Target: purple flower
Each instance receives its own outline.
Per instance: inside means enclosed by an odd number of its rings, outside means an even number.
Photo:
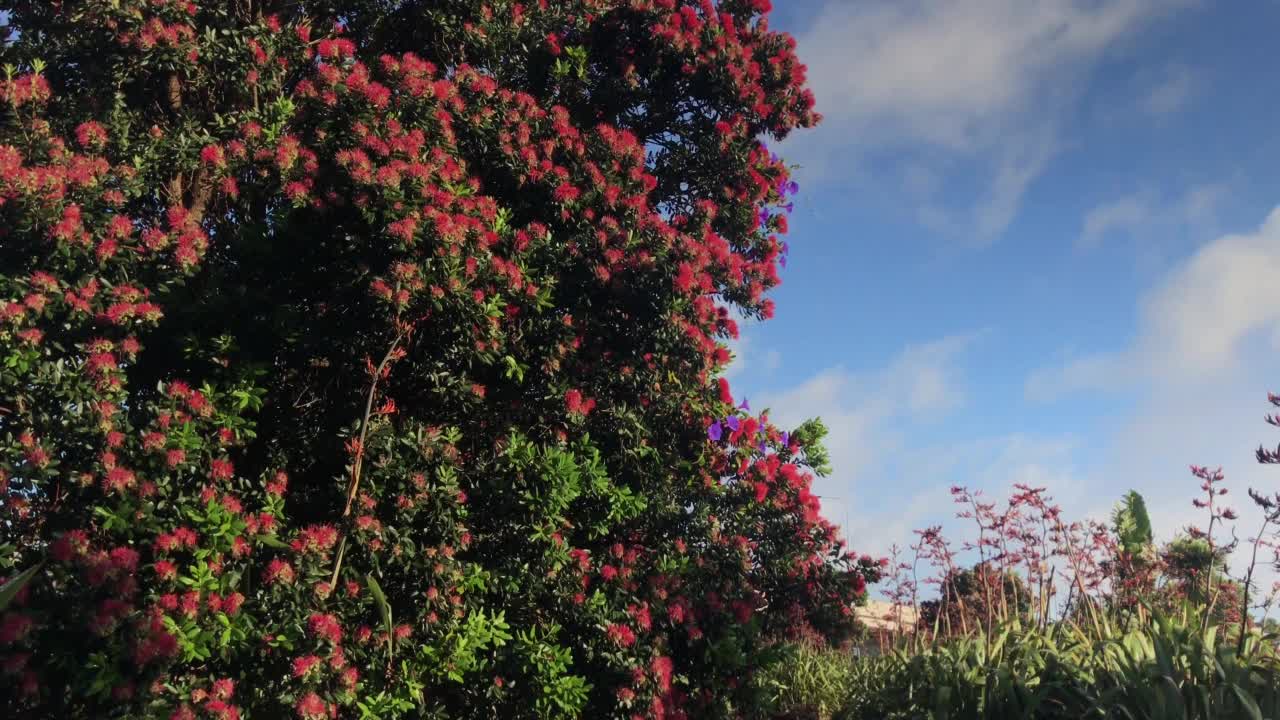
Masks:
[[[767,445],[765,441],[761,439],[758,445],[758,449],[761,453],[765,453],[767,450]]]
[[[790,194],[794,194],[798,193],[799,188],[798,184],[794,181],[787,182],[787,189]]]
[[[707,434],[710,439],[715,442],[719,442],[722,437],[722,428],[719,422],[716,422],[708,427]]]
[[[792,213],[794,209],[794,203],[789,203],[782,207],[788,214]]]
[[[737,416],[731,416],[726,420],[726,424],[732,432],[737,432],[740,428],[740,424],[739,420]]]
[[[762,228],[766,226],[770,218],[770,215],[767,209],[762,207],[758,213],[758,219],[760,224]]]
[[[747,399],[745,397],[738,409],[746,411],[750,411],[750,407]]]
[[[787,266],[787,257],[784,255],[779,257],[779,263],[784,270]]]
[[[790,439],[789,432],[785,431],[781,435],[781,439],[783,447],[790,447]]]
[[[783,241],[780,246],[781,254],[786,255],[789,251],[789,245],[787,241]]]

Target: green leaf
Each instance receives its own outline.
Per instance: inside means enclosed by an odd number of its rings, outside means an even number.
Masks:
[[[1153,542],[1153,534],[1151,522],[1143,498],[1138,492],[1130,490],[1117,505],[1112,516],[1114,530],[1124,550],[1135,555]]]
[[[367,577],[367,581],[370,591],[378,605],[388,637],[388,646],[389,660],[394,658],[394,648],[393,621],[390,606],[382,589],[371,573]]]
[[[0,610],[5,609],[21,590],[42,567],[44,562],[41,562],[36,565],[22,572],[5,582],[3,586],[0,586]]]
[[[276,535],[266,535],[264,534],[255,536],[255,538],[258,542],[273,548],[282,549],[286,550],[291,549],[289,545],[281,540]]]
[[[1238,685],[1232,684],[1231,688],[1235,696],[1248,714],[1250,720],[1262,720],[1263,716],[1259,706],[1251,694]]]

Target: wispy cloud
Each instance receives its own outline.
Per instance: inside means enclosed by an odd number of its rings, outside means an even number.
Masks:
[[[1077,246],[1083,248],[1093,248],[1100,244],[1107,235],[1113,232],[1125,232],[1140,228],[1150,221],[1152,214],[1152,200],[1149,193],[1135,193],[1112,202],[1097,206],[1088,212],[1084,220],[1082,232],[1077,242]]]
[[[1145,95],[1142,96],[1141,107],[1149,114],[1159,116],[1168,115],[1185,107],[1200,87],[1202,80],[1200,75],[1185,65],[1172,65],[1164,70],[1162,76],[1150,86]]]
[[[1187,4],[1184,0],[966,0],[946,3],[921,0],[830,0],[799,40],[826,123],[820,131],[798,135],[791,150],[814,176],[886,152],[899,152],[917,169],[911,177],[944,176],[946,181],[959,182],[958,174],[947,171],[956,158],[979,165],[986,181],[979,201],[964,218],[967,236],[979,244],[996,239],[1015,217],[1025,192],[1062,147],[1061,127],[1091,69],[1105,52],[1169,11]],[[918,202],[929,209],[919,215],[937,220],[940,212],[932,198],[924,197]]]
[[[1223,183],[1207,183],[1190,187],[1181,197],[1166,199],[1149,189],[1140,190],[1113,201],[1096,206],[1085,215],[1081,233],[1077,240],[1077,247],[1083,250],[1095,248],[1111,236],[1138,236],[1145,237],[1164,233],[1181,228],[1203,229],[1215,222],[1217,209],[1226,198],[1229,189]]]

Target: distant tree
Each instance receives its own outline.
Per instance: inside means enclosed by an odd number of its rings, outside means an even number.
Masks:
[[[1206,601],[1204,575],[1206,568],[1212,567],[1218,579],[1224,579],[1228,550],[1220,547],[1212,549],[1212,557],[1209,543],[1204,539],[1183,534],[1176,537],[1165,545],[1160,552],[1165,580],[1182,596],[1194,603],[1202,603]]]
[[[936,625],[939,629],[968,627],[972,628],[983,627],[988,616],[998,621],[1029,613],[1034,601],[1033,594],[1021,575],[1013,570],[999,571],[990,563],[979,563],[970,568],[958,569],[941,580],[939,597],[920,602],[920,627],[931,629]],[[992,599],[993,606],[988,614],[986,604],[988,596]]]
[[[1131,490],[1118,503],[1112,514],[1112,530],[1116,538],[1115,556],[1105,561],[1109,566],[1105,568],[1112,580],[1112,601],[1126,608],[1135,608],[1148,599],[1155,586],[1159,559],[1154,544],[1152,527],[1143,497],[1138,492]]]
[[[1112,514],[1113,529],[1117,537],[1121,549],[1130,556],[1139,556],[1152,549],[1153,537],[1152,527],[1143,497],[1138,492],[1130,490],[1117,505]]]

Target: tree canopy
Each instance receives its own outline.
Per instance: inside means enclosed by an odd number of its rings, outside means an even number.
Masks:
[[[0,566],[12,579],[0,610],[0,703],[9,717],[592,717],[732,717],[752,714],[752,673],[767,664],[773,640],[804,635],[838,640],[851,630],[851,610],[881,566],[846,549],[811,491],[812,470],[826,465],[816,425],[791,435],[751,409],[722,376],[738,317],[769,318],[795,183],[765,142],[819,121],[791,38],[768,27],[769,0],[529,0],[207,0],[6,0],[0,135]]]

